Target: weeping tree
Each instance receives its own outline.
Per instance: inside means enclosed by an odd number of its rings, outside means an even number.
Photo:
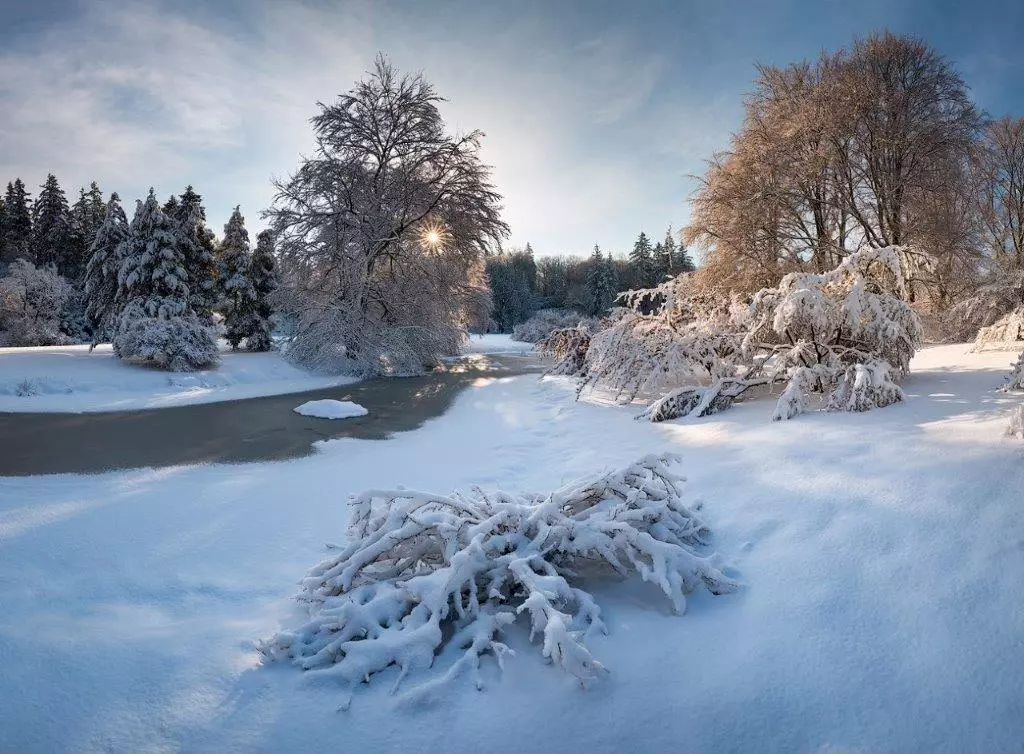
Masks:
[[[482,133],[475,131],[457,137],[448,132],[437,105],[443,100],[421,75],[400,75],[386,59],[378,57],[373,72],[311,119],[318,147],[288,179],[275,181],[276,197],[266,213],[275,233],[284,274],[278,298],[280,306],[296,316],[296,334],[287,351],[292,361],[321,370],[376,374],[413,374],[458,351],[468,322],[485,318],[490,308],[483,265],[486,247],[506,236],[509,230],[500,217],[500,198],[479,155]]]

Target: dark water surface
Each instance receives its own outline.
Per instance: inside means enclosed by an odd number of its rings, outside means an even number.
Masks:
[[[415,429],[429,419],[442,415],[465,387],[481,377],[518,375],[542,371],[541,363],[531,356],[490,355],[462,360],[446,370],[419,377],[379,379],[348,385],[276,396],[158,409],[95,413],[0,413],[0,476],[100,472],[113,469],[155,467],[204,463],[236,463],[286,459],[310,455],[315,441],[343,437],[376,440],[386,439],[390,434]],[[340,420],[328,420],[301,416],[292,410],[302,402],[326,398],[353,401],[369,409],[366,416]]]

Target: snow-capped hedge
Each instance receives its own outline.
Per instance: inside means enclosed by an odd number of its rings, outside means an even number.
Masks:
[[[540,636],[542,656],[584,682],[606,671],[585,645],[589,634],[606,631],[598,605],[576,580],[579,567],[601,565],[624,576],[632,572],[660,587],[678,614],[686,609],[686,594],[702,586],[715,594],[731,592],[739,585],[718,566],[717,556],[702,553],[710,535],[707,527],[683,501],[683,479],[668,470],[676,455],[648,456],[621,470],[586,479],[546,495],[520,495],[500,491],[445,495],[407,490],[371,490],[352,498],[348,545],[314,568],[303,581],[299,600],[310,606],[310,619],[303,625],[280,633],[260,645],[266,659],[291,662],[306,670],[331,667],[331,674],[351,688],[394,664],[400,671],[395,687],[411,672],[429,668],[439,655],[455,659],[444,679],[479,666],[481,655],[490,654],[501,664],[510,650],[498,639],[522,613],[527,616],[532,636]]]

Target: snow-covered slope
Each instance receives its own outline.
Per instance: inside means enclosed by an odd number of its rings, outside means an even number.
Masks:
[[[499,752],[990,752],[1017,751],[1024,736],[1024,513],[1024,444],[1001,437],[1018,396],[995,393],[1009,361],[1006,354],[964,355],[965,346],[926,349],[914,362],[907,403],[863,414],[813,414],[785,423],[770,422],[774,400],[751,402],[689,425],[634,423],[635,408],[576,403],[566,382],[529,377],[477,381],[445,416],[385,442],[331,441],[313,458],[270,464],[0,480],[0,751],[298,751],[305,750]],[[610,632],[591,641],[611,676],[583,691],[567,675],[541,662],[518,623],[506,638],[516,652],[501,675],[485,660],[483,693],[465,676],[412,707],[388,695],[389,675],[356,692],[350,712],[336,711],[342,700],[333,679],[287,666],[261,666],[250,642],[296,622],[295,583],[345,533],[347,493],[400,484],[438,491],[475,484],[544,491],[578,476],[666,449],[681,452],[690,485],[707,500],[702,516],[716,533],[714,547],[736,567],[745,586],[738,593],[718,597],[697,593],[684,616],[672,616],[658,589],[637,583],[591,584]],[[405,681],[410,688],[428,677],[419,673]]]

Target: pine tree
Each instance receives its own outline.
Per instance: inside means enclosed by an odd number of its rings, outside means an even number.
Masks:
[[[105,219],[107,207],[103,200],[101,191],[96,183],[92,182],[88,192],[81,188],[79,198],[71,208],[71,244],[73,258],[82,260],[82,270],[87,265],[91,255],[91,250],[97,234]]]
[[[117,193],[113,193],[105,209],[105,216],[96,232],[89,253],[85,276],[86,317],[93,333],[92,346],[110,337],[117,313],[118,274],[124,245],[129,238],[129,228],[126,216]]]
[[[616,293],[616,287],[614,263],[610,255],[607,259],[602,255],[599,246],[595,244],[594,251],[590,259],[591,267],[589,283],[590,303],[590,314],[594,316],[603,315],[614,304]]]
[[[271,317],[273,310],[270,301],[271,296],[277,288],[278,282],[274,252],[275,239],[271,230],[263,230],[257,236],[257,242],[250,269],[250,280],[256,295],[256,322],[257,326],[249,337],[247,343],[248,348],[253,351],[266,351],[272,349],[272,328]]]
[[[219,277],[224,294],[219,308],[224,317],[225,337],[234,349],[258,331],[257,296],[251,279],[252,257],[248,233],[244,225],[244,219],[237,205],[224,228],[224,235],[219,252]]]
[[[669,226],[664,239],[662,243],[664,251],[664,260],[667,265],[667,275],[672,276],[678,272],[677,245],[672,230],[671,226]]]
[[[630,262],[634,269],[634,277],[638,287],[645,288],[655,286],[652,250],[650,242],[645,233],[641,232],[629,256]]]
[[[116,355],[122,359],[142,361],[173,370],[191,370],[215,364],[217,360],[217,348],[211,329],[197,318],[189,305],[190,295],[187,273],[177,224],[161,210],[152,188],[145,202],[140,202],[131,224],[129,238],[122,246],[117,300],[121,310],[113,343]]]
[[[165,211],[176,223],[176,242],[181,252],[188,275],[190,308],[202,319],[209,320],[218,297],[217,282],[217,264],[215,258],[214,233],[206,226],[206,216],[201,197],[190,184],[179,198],[172,196],[165,205]]]
[[[4,200],[5,214],[4,235],[0,240],[0,261],[7,264],[19,258],[33,261],[31,244],[32,234],[32,219],[29,204],[30,195],[26,192],[24,184],[19,177],[12,183],[8,183]]]
[[[33,207],[32,228],[32,251],[37,265],[41,267],[54,265],[59,273],[71,279],[78,277],[81,269],[81,258],[75,258],[75,251],[72,241],[72,227],[70,209],[65,195],[54,175],[49,174]]]

